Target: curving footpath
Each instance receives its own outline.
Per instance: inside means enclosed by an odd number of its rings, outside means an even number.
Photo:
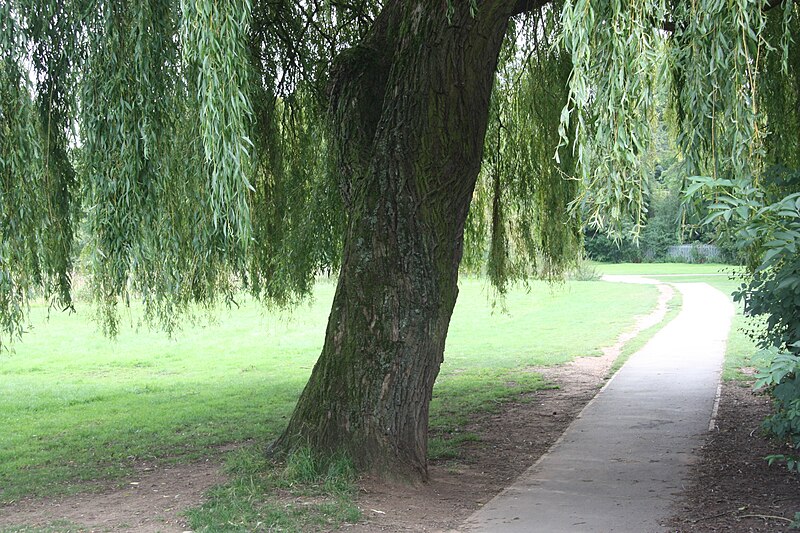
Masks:
[[[727,296],[705,283],[678,283],[673,285],[682,293],[683,305],[679,315],[662,329],[638,352],[632,356],[581,413],[553,447],[511,485],[466,521],[460,531],[501,532],[622,532],[641,533],[666,531],[659,523],[670,516],[670,507],[682,490],[695,457],[694,451],[703,441],[712,420],[726,342],[734,309]],[[626,276],[605,276],[606,281],[658,283],[645,278]]]

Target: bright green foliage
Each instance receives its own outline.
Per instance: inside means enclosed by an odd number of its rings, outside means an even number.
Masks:
[[[586,184],[589,223],[595,227],[619,231],[622,221],[631,219],[635,233],[644,222],[648,170],[641,162],[651,142],[651,112],[656,96],[655,77],[663,61],[662,47],[665,36],[656,25],[667,17],[664,0],[626,3],[616,0],[593,2],[589,0],[570,1],[565,3],[562,13],[562,44],[571,56],[574,68],[569,83],[569,104],[562,113],[560,131],[563,149],[574,149],[580,173]],[[576,124],[576,142],[573,148],[566,130],[571,120]]]
[[[679,143],[686,156],[688,175],[708,176],[718,181],[718,187],[706,187],[710,183],[701,179],[689,188],[687,196],[703,197],[711,203],[726,203],[723,188],[734,198],[752,197],[767,191],[765,180],[774,164],[796,169],[800,163],[800,142],[796,134],[800,120],[800,43],[788,37],[800,35],[800,6],[795,2],[770,3],[765,1],[738,0],[736,11],[723,4],[694,18],[690,28],[696,33],[706,32],[714,36],[714,54],[696,53],[675,58],[673,64],[674,88],[678,91],[677,112],[680,131]],[[687,77],[677,75],[682,63],[697,65],[700,72],[708,72],[708,77],[694,76],[696,87],[689,86]],[[774,196],[756,202],[765,205],[778,199]],[[725,27],[736,38],[732,39],[723,31]],[[720,220],[730,222],[731,212]],[[741,208],[738,219],[747,218]],[[721,215],[726,209],[716,209]]]
[[[789,445],[795,454],[773,455],[768,458],[771,463],[777,460],[785,461],[790,470],[800,470],[797,454],[800,449],[800,356],[800,232],[800,192],[792,193],[768,204],[774,195],[800,188],[800,181],[790,177],[777,184],[762,183],[760,187],[750,186],[743,189],[730,180],[715,180],[697,177],[693,187],[704,186],[719,193],[718,202],[711,206],[710,222],[722,218],[733,228],[737,239],[750,255],[751,271],[734,297],[743,303],[745,314],[763,318],[763,325],[749,333],[765,351],[766,357],[760,362],[757,389],[765,389],[773,398],[775,413],[765,420],[763,426],[767,433]]]
[[[73,239],[75,174],[67,154],[69,121],[75,110],[75,99],[71,90],[74,83],[70,58],[61,46],[74,46],[74,35],[70,30],[74,17],[65,7],[53,2],[32,3],[15,10],[14,5],[4,2],[0,7],[0,214],[0,325],[4,334],[21,334],[28,298],[33,289],[41,289],[48,298],[52,297],[61,306],[70,307],[70,251]],[[26,26],[19,22],[23,16],[36,21]]]
[[[701,49],[695,46],[679,46],[672,58],[680,135],[679,144],[686,155],[690,174],[708,173],[718,178],[731,173],[742,179],[752,179],[761,162],[761,143],[765,132],[760,124],[757,106],[757,71],[759,63],[769,47],[778,43],[776,38],[765,31],[766,17],[765,0],[737,0],[731,3],[715,1],[695,3],[681,3],[676,18],[679,22],[674,38],[679,43],[692,43],[702,38],[707,39],[707,46]]]
[[[374,61],[374,54],[353,48],[375,23],[382,2],[276,1],[147,0],[142,2],[8,0],[0,5],[0,319],[3,341],[24,331],[27,301],[40,293],[61,307],[70,307],[74,257],[88,257],[88,278],[107,332],[118,331],[119,302],[142,301],[149,319],[171,330],[195,302],[207,307],[244,289],[268,302],[291,303],[308,294],[318,272],[338,268],[350,191],[342,190],[347,180],[330,172],[328,151],[342,157],[348,116],[330,117],[326,107],[332,58],[346,49]],[[580,215],[599,228],[639,230],[646,218],[651,127],[659,84],[671,83],[681,153],[692,174],[705,174],[742,185],[757,181],[764,167],[777,163],[797,168],[798,88],[798,6],[793,0],[699,0],[694,2],[595,0],[555,0],[512,20],[498,69],[486,153],[467,227],[466,268],[485,270],[502,293],[508,281],[536,274],[555,278],[580,252]],[[86,250],[75,250],[75,234],[85,235]],[[471,2],[472,16],[481,17],[482,1]],[[331,118],[345,126],[328,129]]]
[[[198,141],[199,120],[181,94],[187,89],[181,80],[178,43],[173,38],[179,23],[168,2],[142,2],[135,5],[103,4],[100,11],[85,23],[93,38],[86,44],[88,57],[83,67],[80,161],[86,214],[85,225],[88,234],[94,293],[105,317],[104,324],[110,333],[117,332],[116,309],[117,299],[139,294],[150,310],[157,311],[166,291],[180,295],[175,300],[184,300],[191,289],[191,279],[210,275],[199,261],[201,249],[214,250],[212,233],[192,235],[193,229],[182,220],[191,221],[194,226],[205,224],[201,193],[207,184],[208,172],[201,162],[202,146]],[[167,328],[172,328],[172,306],[166,305],[162,312]],[[178,121],[183,114],[187,121]]]
[[[210,180],[209,200],[215,229],[221,231],[224,245],[226,240],[232,238],[241,239],[246,247],[249,236],[249,205],[246,198],[247,191],[253,189],[248,180],[249,159],[247,123],[252,110],[246,90],[249,67],[246,42],[251,14],[250,0],[222,2],[190,0],[181,0],[180,11],[182,15],[180,32],[188,81],[196,81],[188,92],[199,112],[199,131]],[[146,81],[148,73],[142,72],[137,78]],[[169,33],[163,37],[169,39]]]
[[[753,187],[743,190],[738,189],[730,180],[713,181],[709,178],[695,178],[695,186],[703,185],[720,191],[719,202],[711,206],[710,222],[722,217],[733,227],[741,246],[751,251],[752,271],[747,282],[736,295],[736,299],[744,301],[746,314],[755,316],[764,315],[766,319],[764,331],[755,332],[763,348],[775,347],[782,350],[791,350],[791,346],[800,340],[800,239],[800,192],[790,194],[774,203],[764,205],[767,196],[759,189]]]
[[[785,2],[781,12],[770,12],[767,22],[767,30],[773,34],[778,34],[783,28],[782,54],[772,53],[765,55],[760,67],[759,108],[768,119],[766,143],[767,153],[767,172],[772,165],[779,164],[787,168],[800,169],[800,144],[797,133],[800,129],[800,106],[796,105],[800,97],[800,31],[800,9],[797,2]],[[769,76],[769,72],[782,72],[780,76]]]
[[[588,180],[586,201],[590,204],[589,222],[600,228],[607,224],[617,231],[627,222],[636,230],[643,221],[646,174],[639,161],[650,140],[650,112],[654,98],[653,83],[663,61],[662,49],[669,58],[670,81],[679,134],[678,141],[689,174],[703,174],[721,178],[733,176],[743,184],[757,180],[763,166],[766,130],[759,105],[772,97],[765,91],[774,83],[788,83],[788,65],[794,61],[791,35],[797,35],[797,3],[787,0],[775,6],[767,0],[667,2],[657,0],[627,4],[618,0],[598,1],[578,0],[567,2],[562,13],[563,45],[572,55],[575,67],[570,82],[570,102],[561,119],[562,127],[577,121],[577,158],[583,177]],[[570,144],[562,128],[562,144]],[[797,101],[796,91],[785,102]]]
[[[766,457],[770,464],[776,461],[785,462],[789,470],[800,472],[800,356],[789,353],[781,353],[774,350],[766,351],[755,386],[756,389],[764,389],[773,397],[775,409],[774,413],[765,419],[762,425],[766,432],[788,446],[792,451],[785,454],[776,454]],[[793,348],[800,349],[800,343],[795,343]]]
[[[325,175],[325,149],[319,97],[330,53],[363,33],[372,13],[356,2],[345,16],[327,2],[311,15],[324,33],[309,29],[304,7],[290,2],[268,3],[154,0],[142,2],[67,2],[15,0],[0,5],[0,207],[0,313],[3,339],[22,333],[29,299],[41,291],[61,307],[71,307],[72,260],[79,252],[88,259],[88,277],[107,333],[118,332],[118,303],[143,302],[149,319],[171,331],[193,302],[211,307],[221,296],[229,300],[241,287],[282,304],[309,292],[311,280],[322,266],[336,266],[343,221],[334,183]],[[74,250],[77,229],[87,236],[86,250]]]
[[[571,178],[575,171],[573,159],[567,155],[561,162],[552,157],[558,144],[559,118],[567,98],[567,82],[571,70],[570,57],[555,44],[561,29],[558,10],[555,5],[531,15],[511,26],[498,71],[485,145],[485,156],[467,225],[467,249],[464,262],[467,269],[480,272],[485,265],[489,278],[502,294],[505,290],[507,282],[526,278],[532,275],[554,279],[579,257],[581,243],[578,217],[567,208],[579,192],[580,182]]]

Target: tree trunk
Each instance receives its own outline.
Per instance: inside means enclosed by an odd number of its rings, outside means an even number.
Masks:
[[[359,468],[383,476],[414,481],[427,479],[428,410],[433,386],[441,365],[448,326],[457,295],[457,276],[462,253],[464,224],[479,170],[492,86],[500,48],[516,1],[480,2],[475,16],[470,15],[468,1],[453,0],[454,11],[448,19],[444,2],[388,0],[365,43],[339,56],[334,67],[331,100],[334,149],[349,218],[342,268],[328,324],[324,348],[286,430],[274,447],[285,450],[304,444],[321,453],[343,451],[351,456]]]

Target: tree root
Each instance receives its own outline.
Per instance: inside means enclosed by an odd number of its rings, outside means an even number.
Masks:
[[[753,514],[748,514],[744,515],[741,515],[737,518],[760,518],[766,520],[774,519],[775,520],[780,520],[785,521],[789,523],[793,523],[792,519],[780,516],[773,515]]]
[[[737,516],[735,517],[741,519],[746,518],[760,518],[766,520],[780,520],[785,521],[789,523],[793,523],[792,519],[780,516],[773,515],[755,514],[746,514]],[[721,517],[730,514],[734,513],[738,510],[730,510],[724,512],[713,515],[706,516],[692,520],[690,522],[695,523],[702,521]]]

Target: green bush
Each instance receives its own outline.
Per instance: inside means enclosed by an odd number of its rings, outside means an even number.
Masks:
[[[680,223],[681,209],[679,195],[671,190],[663,189],[655,192],[648,203],[649,216],[646,224],[641,231],[637,243],[629,238],[616,241],[601,232],[588,230],[584,240],[587,257],[595,261],[620,263],[621,262],[662,262],[668,260],[667,251],[670,246],[680,244]]]
[[[641,250],[632,242],[628,239],[617,241],[601,232],[588,231],[585,236],[584,243],[586,254],[589,259],[600,262],[608,262],[615,263],[630,262],[637,263],[642,261],[642,257]]]
[[[709,208],[711,212],[705,223],[724,221],[727,227],[735,228],[733,234],[739,241],[741,249],[747,253],[751,274],[733,298],[744,303],[746,315],[764,317],[765,327],[748,332],[765,352],[758,370],[757,388],[766,391],[773,399],[774,413],[763,422],[767,434],[790,446],[793,453],[770,455],[768,461],[784,461],[790,470],[798,471],[798,453],[800,449],[800,254],[800,192],[781,195],[800,188],[800,173],[790,173],[784,182],[773,178],[769,187],[737,183],[730,180],[715,180],[705,177],[695,177],[688,193],[704,188],[717,194],[717,202]]]
[[[756,390],[765,390],[773,399],[775,407],[775,413],[763,420],[762,427],[767,434],[786,444],[792,451],[785,454],[774,454],[767,457],[770,464],[777,461],[785,463],[790,471],[800,472],[800,357],[792,353],[781,352],[775,349],[765,351],[755,385]],[[796,343],[791,347],[795,349],[800,348],[800,343]]]

